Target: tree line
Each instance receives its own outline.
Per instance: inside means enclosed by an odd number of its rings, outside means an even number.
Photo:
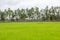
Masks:
[[[49,9],[47,5],[44,9],[40,9],[37,7],[33,8],[33,7],[29,9],[30,8],[22,9],[24,8],[20,9],[19,8],[15,10],[11,10],[10,8],[3,10],[5,11],[0,10],[0,21],[60,21],[60,7],[53,7],[53,6],[50,8]]]

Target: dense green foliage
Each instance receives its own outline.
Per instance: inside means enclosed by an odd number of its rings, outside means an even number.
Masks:
[[[60,21],[60,7],[53,7],[53,6],[50,8],[48,8],[48,6],[44,9],[40,9],[37,7],[33,8],[33,7],[29,9],[30,8],[23,9],[19,9],[19,8],[16,10],[11,10],[10,8],[6,9],[3,11],[0,10],[0,20],[3,21]]]

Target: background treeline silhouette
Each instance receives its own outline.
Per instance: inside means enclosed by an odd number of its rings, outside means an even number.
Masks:
[[[53,7],[53,6],[50,8],[49,9],[47,5],[46,8],[42,9],[40,9],[37,7],[33,8],[33,7],[29,9],[30,8],[22,9],[24,8],[20,9],[19,8],[16,10],[11,10],[10,8],[3,10],[5,11],[0,10],[0,21],[60,21],[60,7]]]

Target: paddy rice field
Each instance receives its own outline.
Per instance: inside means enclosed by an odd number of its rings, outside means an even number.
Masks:
[[[17,22],[3,23],[4,22],[0,23],[0,40],[60,40],[60,22]]]

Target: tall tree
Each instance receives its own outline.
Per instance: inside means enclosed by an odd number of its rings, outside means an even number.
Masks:
[[[9,11],[7,11],[9,16],[12,22],[13,21],[15,20],[13,20],[14,14],[13,9],[12,11],[9,7],[8,10]]]
[[[1,21],[5,21],[5,17],[3,16],[5,16],[4,12],[1,12]]]
[[[47,5],[45,9],[46,20],[50,20],[50,13]]]
[[[37,21],[39,19],[40,15],[39,8],[37,7],[35,7],[35,11],[36,9],[35,13],[37,14]]]
[[[51,22],[53,19],[54,21],[56,17],[55,16],[55,11],[53,5],[50,9],[50,18]]]
[[[26,14],[25,9],[21,9],[21,13],[20,16],[21,14],[21,19],[24,20],[25,20],[26,16],[27,18]]]
[[[30,8],[32,9],[26,9],[29,19],[30,19],[33,14],[34,10],[34,8]],[[32,18],[33,18],[33,17],[32,16]]]

